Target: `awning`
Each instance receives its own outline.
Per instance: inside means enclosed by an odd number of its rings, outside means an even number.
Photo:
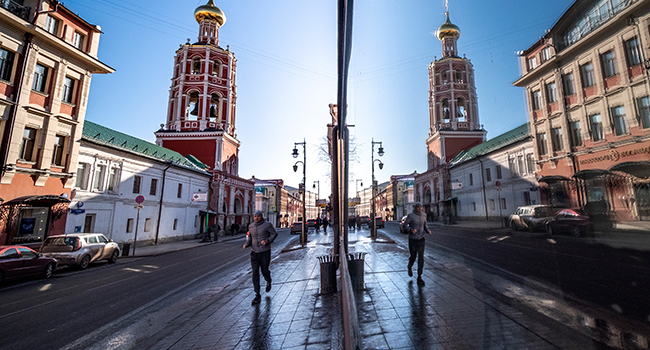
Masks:
[[[573,181],[573,180],[567,177],[558,175],[552,175],[550,176],[545,176],[538,180],[538,182],[543,182],[548,184],[552,183]]]
[[[218,213],[210,210],[209,212],[208,210],[208,214],[211,215],[218,215]],[[199,210],[200,215],[204,215],[206,214],[206,210]]]
[[[650,178],[650,161],[633,161],[631,162],[626,162],[615,165],[609,171],[617,171],[624,172],[639,178]]]
[[[449,197],[451,198],[444,199],[443,202],[447,202],[456,201],[459,199],[456,197]]]
[[[59,203],[68,203],[71,201],[61,196],[53,195],[33,195],[29,196],[24,196],[12,199],[2,204],[3,205],[11,205],[22,204],[36,206],[52,206]]]
[[[611,171],[600,169],[588,169],[577,172],[572,176],[575,178],[584,180],[588,179],[591,179],[599,177],[604,177],[608,175],[612,175]]]

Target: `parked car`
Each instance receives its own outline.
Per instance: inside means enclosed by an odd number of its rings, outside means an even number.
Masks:
[[[317,221],[316,219],[308,219],[307,222],[307,227],[314,228],[316,227]]]
[[[575,237],[581,237],[596,231],[607,231],[613,229],[615,226],[615,222],[607,214],[591,215],[586,214],[583,210],[577,209],[564,209],[559,211],[555,217],[548,221],[547,226],[547,231],[549,235],[561,233],[569,233]]]
[[[82,269],[87,268],[90,263],[102,260],[106,260],[110,263],[115,263],[119,257],[120,251],[118,244],[106,238],[103,234],[97,233],[82,233],[78,234],[67,234],[48,237],[42,244],[39,251],[45,256],[57,259],[60,265],[76,266]]]
[[[549,205],[531,205],[527,206],[518,207],[516,211],[508,217],[508,225],[514,230],[521,228],[527,229],[531,232],[538,230],[542,230],[546,228],[546,224],[554,215],[554,209]]]
[[[369,216],[359,216],[358,219],[358,225],[369,225],[370,221],[370,220]]]
[[[378,229],[379,228],[384,228],[385,226],[385,222],[383,218],[384,217],[378,216],[375,219],[375,223]]]
[[[407,227],[406,228],[405,223],[407,216],[404,216],[401,220],[399,226],[400,232],[405,234],[409,233]]]
[[[8,246],[0,246],[0,285],[4,280],[17,279],[27,277],[39,276],[46,279],[51,277],[52,274],[57,267],[57,260],[49,257],[45,257],[40,255],[35,251],[27,247],[14,245]]]
[[[302,231],[302,222],[294,222],[294,223],[290,225],[290,234],[295,234],[293,233],[300,234]]]

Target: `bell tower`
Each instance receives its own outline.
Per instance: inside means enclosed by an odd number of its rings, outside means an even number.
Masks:
[[[429,81],[430,85],[429,98],[430,132],[426,141],[428,153],[428,170],[433,169],[448,162],[462,150],[466,150],[484,141],[485,137],[485,132],[479,123],[478,108],[473,66],[470,60],[464,57],[459,57],[457,51],[457,42],[460,36],[460,29],[450,21],[448,10],[445,23],[440,26],[436,33],[442,44],[442,56],[438,61],[434,56],[434,60],[429,67]]]

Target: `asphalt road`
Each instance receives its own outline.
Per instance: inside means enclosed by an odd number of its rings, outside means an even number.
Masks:
[[[59,269],[51,279],[19,282],[0,287],[0,325],[0,349],[33,349],[86,348],[93,340],[111,332],[110,325],[117,329],[125,329],[129,322],[136,322],[147,313],[172,305],[181,305],[177,312],[198,303],[223,289],[228,283],[250,271],[248,260],[249,250],[242,250],[244,235],[241,239],[170,253],[154,257],[122,258],[116,264],[98,263],[83,271]],[[276,253],[296,236],[290,236],[287,229],[282,229],[273,245]]]
[[[616,237],[609,236],[605,239],[591,238],[577,238],[566,236],[554,236],[550,237],[543,233],[513,232],[508,229],[498,230],[489,230],[433,225],[431,235],[426,237],[428,250],[449,250],[507,272],[515,274],[557,290],[566,298],[596,306],[622,316],[626,319],[648,326],[650,318],[650,252],[639,245],[638,249],[624,248],[616,243]],[[396,224],[390,222],[384,232],[400,243],[408,247],[408,235],[399,233]]]

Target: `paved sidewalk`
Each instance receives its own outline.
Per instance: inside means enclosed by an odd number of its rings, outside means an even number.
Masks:
[[[491,276],[484,276],[468,262],[451,260],[427,254],[423,278],[427,285],[420,288],[406,272],[407,249],[380,235],[377,242],[370,242],[367,230],[361,230],[358,235],[354,231],[349,234],[350,252],[366,252],[365,271],[365,290],[356,293],[356,298],[363,349],[602,349],[607,348],[574,330],[535,312],[522,312],[517,302],[512,306],[507,298],[497,296],[488,285]],[[316,257],[331,253],[333,236],[329,234],[309,234],[309,243],[305,249],[295,245],[278,254],[271,263],[273,289],[268,293],[262,293],[262,303],[252,307],[250,302],[254,296],[250,280],[250,273],[235,281],[214,300],[176,319],[162,332],[138,345],[138,349],[338,349],[342,341],[340,294],[320,295],[320,266]]]

